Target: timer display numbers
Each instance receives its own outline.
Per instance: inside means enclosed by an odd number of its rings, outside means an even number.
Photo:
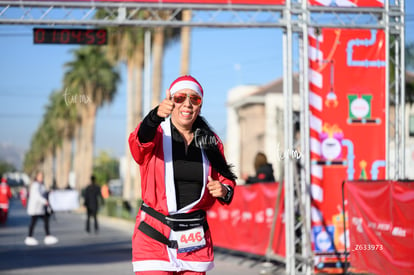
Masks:
[[[107,29],[82,29],[60,28],[33,28],[33,40],[34,44],[70,44],[93,45],[107,45]]]

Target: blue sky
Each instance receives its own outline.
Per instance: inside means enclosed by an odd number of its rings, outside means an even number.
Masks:
[[[190,70],[203,86],[205,93],[202,113],[216,130],[221,137],[225,139],[226,129],[226,103],[228,90],[240,84],[252,84],[263,85],[282,76],[282,32],[278,29],[260,29],[254,28],[238,29],[192,28],[192,46]],[[1,133],[0,138],[0,145],[10,145],[25,151],[29,147],[31,137],[41,121],[50,93],[61,88],[64,71],[63,64],[73,59],[70,50],[78,46],[52,45],[33,45],[32,26],[0,25],[0,51],[2,55],[0,63],[0,99],[1,103],[0,118]],[[122,79],[113,103],[99,110],[96,128],[96,151],[105,150],[116,156],[122,156],[125,152],[126,130],[126,74],[125,67],[120,65]],[[163,92],[179,74],[180,62],[180,44],[176,42],[165,49]],[[408,20],[405,28],[409,30],[414,28],[414,1],[406,1]],[[414,36],[412,32],[407,32],[406,42],[414,42]]]
[[[228,91],[235,86],[241,84],[264,84],[281,76],[282,69],[281,58],[281,31],[276,29],[225,29],[199,28],[193,30],[192,39],[192,49],[190,71],[201,83],[205,91],[205,95],[202,113],[206,117],[221,136],[225,135],[226,100]],[[0,123],[5,130],[0,137],[0,142],[10,144],[27,149],[29,145],[31,136],[38,126],[51,92],[61,88],[64,71],[63,64],[72,60],[71,50],[77,47],[58,45],[33,45],[31,34],[32,27],[0,26],[0,49],[3,54],[0,69],[2,80],[0,84],[0,97],[3,106],[0,112]],[[125,124],[126,104],[126,75],[125,66],[120,66],[122,77],[115,100],[111,105],[103,107],[98,113],[96,138],[97,150],[105,149],[118,156],[124,153],[126,134]],[[163,92],[179,74],[180,62],[180,46],[178,42],[166,48],[163,73],[164,75]],[[1,35],[14,32],[15,35]]]

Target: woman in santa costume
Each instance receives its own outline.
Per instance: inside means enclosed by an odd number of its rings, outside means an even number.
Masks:
[[[130,149],[133,157],[140,167],[143,205],[137,215],[132,241],[133,267],[135,274],[168,275],[201,275],[214,267],[213,245],[206,218],[206,211],[211,208],[216,200],[224,204],[230,203],[233,196],[236,176],[232,172],[224,157],[222,142],[200,115],[203,98],[203,89],[197,80],[191,76],[183,76],[176,79],[167,91],[165,99],[145,117],[129,138]]]

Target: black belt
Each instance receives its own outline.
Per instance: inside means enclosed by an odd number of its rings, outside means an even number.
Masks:
[[[203,210],[198,210],[190,213],[186,213],[170,215],[166,216],[150,207],[144,204],[141,206],[141,210],[168,226],[175,231],[180,231],[189,229],[200,226],[203,226],[205,232],[208,228],[208,224],[206,218],[206,212]],[[168,247],[177,249],[178,247],[177,241],[173,240],[170,240],[157,230],[144,221],[142,221],[139,226],[138,229],[148,236],[168,246]]]

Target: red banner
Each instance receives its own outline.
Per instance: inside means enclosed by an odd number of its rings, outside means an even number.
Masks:
[[[331,6],[336,7],[334,6],[345,7],[384,7],[384,0],[310,0],[307,2],[311,5],[322,6]]]
[[[350,238],[350,261],[352,266],[362,271],[366,271],[378,274],[396,274],[403,275],[414,274],[414,182],[377,181],[371,182],[350,181],[345,183],[345,190],[347,194],[348,202],[348,207]]]
[[[212,234],[214,245],[220,247],[260,255],[265,255],[269,244],[272,223],[275,213],[275,208],[278,192],[279,183],[257,183],[257,184],[237,186],[235,194],[232,202],[229,206],[225,206],[218,203],[208,212],[208,221]],[[273,252],[281,256],[285,256],[285,228],[282,220],[284,208],[284,191],[282,187],[280,195],[274,237],[272,246]]]
[[[232,5],[232,4],[236,5],[240,4],[255,5],[284,5],[286,0],[54,0],[54,2],[125,2],[148,3],[160,3],[158,4],[166,3],[185,4],[183,3],[190,4],[215,4]],[[49,1],[28,0],[28,1],[45,2]]]
[[[385,151],[386,123],[385,110],[386,106],[385,97],[385,34],[382,30],[344,29],[323,29],[319,32],[311,31],[309,36],[310,106],[311,115],[310,120],[312,214],[312,228],[313,248],[317,255],[326,255],[330,253],[337,259],[336,254],[344,252],[344,237],[346,233],[343,226],[341,187],[343,181],[360,179],[365,180],[385,179]],[[326,258],[320,260],[325,262]]]

